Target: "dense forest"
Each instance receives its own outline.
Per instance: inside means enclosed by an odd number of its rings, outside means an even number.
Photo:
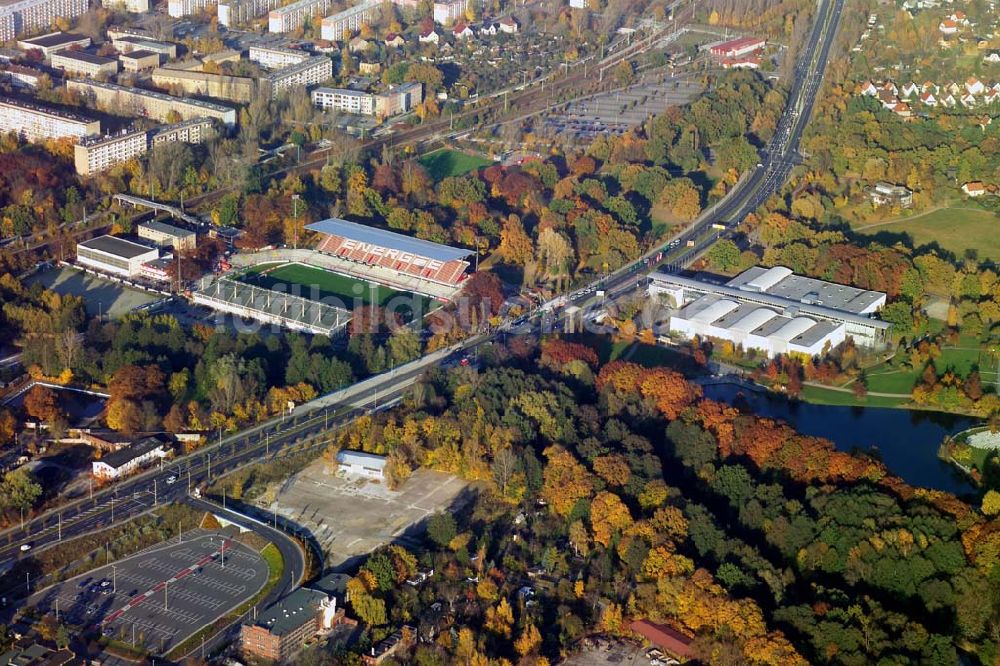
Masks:
[[[647,368],[620,360],[602,365],[593,349],[575,342],[521,338],[483,353],[484,367],[437,371],[419,385],[402,408],[362,419],[340,434],[333,448],[355,448],[389,455],[393,483],[404,483],[409,470],[421,465],[476,480],[482,491],[474,506],[457,517],[432,519],[426,551],[410,553],[397,546],[373,553],[351,584],[353,612],[367,625],[362,648],[406,623],[428,639],[398,663],[540,663],[558,658],[590,632],[625,633],[632,617],[664,622],[693,637],[698,657],[707,663],[952,664],[964,650],[989,663],[997,659],[999,521],[987,520],[951,495],[907,486],[874,460],[836,451],[828,441],[800,435],[784,424],[746,414],[701,396],[700,389],[669,368]],[[420,589],[402,583],[419,566],[437,573]]]

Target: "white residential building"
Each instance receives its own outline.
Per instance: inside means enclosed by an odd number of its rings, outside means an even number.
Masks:
[[[218,3],[217,10],[217,15],[219,23],[224,26],[229,27],[248,24],[254,19],[266,15],[272,10],[281,6],[281,0],[223,0]]]
[[[0,41],[9,41],[21,35],[48,29],[58,18],[71,19],[78,18],[89,10],[89,0],[20,0],[6,4],[0,7]]]
[[[470,7],[471,0],[446,0],[433,3],[433,18],[435,22],[445,25],[449,25],[457,21],[465,18],[465,12]]]
[[[286,33],[301,27],[306,21],[329,10],[332,5],[332,0],[298,0],[291,4],[271,10],[268,15],[268,29],[270,33]]]
[[[384,0],[363,0],[362,2],[345,10],[324,18],[321,24],[321,38],[328,41],[343,41],[346,35],[359,31],[365,25],[369,25],[378,15]]]
[[[275,98],[284,91],[298,87],[307,87],[316,85],[332,78],[333,74],[333,64],[332,59],[324,55],[310,57],[298,63],[284,67],[270,74],[267,79],[270,87],[272,98]]]
[[[216,5],[217,0],[168,0],[168,15],[175,18],[201,13]]]
[[[100,121],[84,117],[36,104],[10,98],[0,98],[0,133],[13,132],[30,141],[67,137],[78,138],[100,133]]]
[[[169,455],[169,446],[157,437],[149,437],[135,443],[128,447],[105,455],[100,459],[92,462],[92,473],[96,478],[110,480],[120,478],[137,471],[143,467],[157,460],[163,459]]]
[[[248,59],[257,63],[262,67],[266,69],[278,69],[292,65],[298,64],[308,59],[311,55],[303,50],[279,47],[251,46],[248,50]]]
[[[313,105],[324,110],[331,110],[362,115],[375,115],[375,104],[374,95],[366,92],[347,89],[321,87],[313,90],[311,96]]]
[[[133,158],[146,154],[148,147],[148,140],[146,130],[131,130],[108,136],[98,136],[86,137],[74,146],[74,162],[77,172],[83,176],[87,176],[104,171],[117,164],[123,163]]]

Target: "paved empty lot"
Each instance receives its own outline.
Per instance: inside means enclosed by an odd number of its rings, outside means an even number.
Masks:
[[[128,287],[110,280],[106,280],[73,268],[63,267],[44,271],[28,279],[29,284],[39,283],[44,287],[62,295],[69,294],[84,297],[87,314],[94,315],[102,314],[113,318],[118,318],[138,307],[159,300],[161,296]]]
[[[399,541],[405,544],[411,530],[428,516],[451,507],[457,502],[463,501],[463,491],[469,486],[465,481],[453,475],[421,469],[414,472],[398,491],[390,491],[384,484],[355,478],[347,478],[334,472],[334,467],[321,458],[295,476],[281,488],[277,498],[277,513],[311,531],[327,555],[327,566],[337,567],[357,556],[367,553],[388,542]],[[267,505],[268,512],[274,510],[274,505]]]
[[[187,536],[179,543],[161,544],[138,554],[34,594],[29,603],[44,611],[59,613],[61,619],[77,626],[102,625],[105,634],[160,654],[165,653],[197,631],[251,598],[266,584],[269,573],[267,564],[256,551],[222,534],[200,531]],[[225,562],[222,557],[222,543],[225,542]]]

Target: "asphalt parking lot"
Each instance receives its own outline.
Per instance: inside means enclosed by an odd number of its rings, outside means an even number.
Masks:
[[[199,530],[185,535],[183,541],[158,545],[132,556],[51,587],[32,596],[28,603],[45,612],[58,612],[60,619],[76,626],[101,625],[105,634],[162,655],[200,629],[251,598],[266,584],[269,575],[267,563],[256,551],[226,535]]]
[[[391,491],[382,483],[339,475],[327,461],[319,459],[282,486],[277,499],[277,513],[309,530],[327,555],[326,566],[338,567],[389,542],[397,541],[406,544],[411,529],[432,514],[448,509],[463,501],[463,493],[469,484],[454,475],[419,469],[396,491]],[[276,507],[267,503],[266,509],[269,513]]]

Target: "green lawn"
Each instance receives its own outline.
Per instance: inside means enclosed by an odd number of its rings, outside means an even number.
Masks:
[[[427,169],[434,181],[439,181],[448,177],[464,175],[484,167],[492,165],[492,161],[477,155],[449,149],[439,149],[423,155],[418,161]]]
[[[398,291],[388,287],[359,279],[344,276],[316,267],[295,263],[282,264],[275,267],[274,263],[255,266],[240,278],[244,282],[271,289],[288,292],[291,285],[299,285],[303,288],[300,296],[319,299],[334,297],[343,302],[347,309],[353,309],[357,299],[367,305],[373,302],[379,305],[384,305],[397,296],[412,298],[424,314],[428,312],[433,300],[414,293]],[[401,306],[395,310],[403,314],[410,311],[409,307]],[[312,293],[315,286],[316,293]]]
[[[869,226],[861,225],[855,229],[858,233],[874,236],[882,236],[886,241],[901,235],[909,236],[915,247],[937,243],[942,248],[962,258],[967,248],[976,250],[980,259],[1000,260],[1000,236],[997,232],[1000,220],[993,212],[969,208],[943,208],[924,215],[916,215],[909,219],[905,218],[886,224]]]
[[[898,407],[904,404],[907,400],[900,399],[868,396],[860,401],[851,393],[831,390],[812,386],[804,386],[800,398],[804,401],[812,403],[842,406],[893,407]]]

